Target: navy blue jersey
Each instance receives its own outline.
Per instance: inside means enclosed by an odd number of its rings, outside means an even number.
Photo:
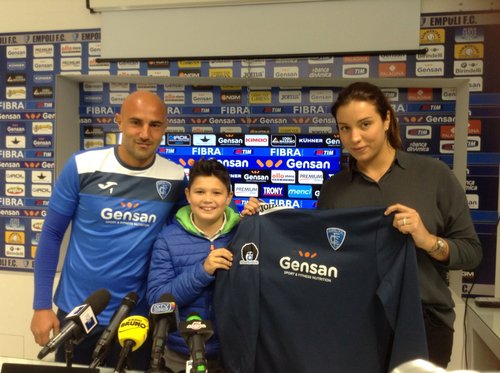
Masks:
[[[392,217],[383,216],[384,208],[369,208],[326,210],[287,209],[245,218],[240,224],[230,247],[234,256],[231,270],[217,272],[214,306],[224,362],[230,373],[263,372],[312,372],[369,373],[385,372],[406,361],[428,357],[418,284],[415,248],[410,236],[402,234],[392,227]]]

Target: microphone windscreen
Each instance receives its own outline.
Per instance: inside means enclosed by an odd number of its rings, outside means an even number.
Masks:
[[[135,292],[129,292],[123,299],[123,304],[127,304],[130,308],[133,308],[136,304],[139,298],[137,293]]]
[[[175,300],[172,294],[169,293],[165,293],[161,295],[159,299],[159,302],[175,302]]]
[[[186,319],[187,322],[198,321],[202,321],[202,320],[201,316],[197,313],[195,312],[193,312],[189,314]]]
[[[93,293],[88,297],[84,303],[90,305],[94,314],[96,315],[100,313],[105,309],[108,304],[110,300],[111,296],[110,292],[106,289],[99,289]]]
[[[140,347],[144,342],[146,340],[149,328],[149,322],[146,317],[135,315],[137,316],[130,316],[124,319],[120,325],[118,332],[118,340],[121,346],[123,347],[126,341],[134,341],[134,345],[131,350],[134,351]]]

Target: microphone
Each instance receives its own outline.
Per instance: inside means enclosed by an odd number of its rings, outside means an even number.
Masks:
[[[205,341],[213,335],[213,331],[211,323],[209,320],[202,320],[199,314],[195,313],[191,313],[186,319],[186,322],[179,322],[179,330],[189,347],[191,357],[193,361],[191,372],[206,372],[207,368],[207,362],[205,356]]]
[[[151,361],[151,365],[149,373],[158,373],[163,372],[163,366],[162,361],[165,344],[169,333],[177,330],[178,325],[178,310],[174,299],[172,295],[167,292],[160,297],[159,302],[152,305],[150,311],[150,318],[154,324]]]
[[[73,337],[80,339],[83,330],[87,335],[98,323],[96,316],[97,315],[102,312],[109,302],[111,296],[108,290],[104,289],[99,289],[90,295],[83,304],[74,308],[65,318],[66,322],[62,330],[47,343],[38,354],[38,359],[42,359],[48,354],[54,351],[64,342]]]
[[[121,373],[125,366],[126,359],[129,353],[138,349],[146,340],[149,328],[149,322],[147,318],[143,316],[129,316],[122,321],[117,332],[119,342],[122,347],[114,373]]]
[[[130,292],[124,297],[120,306],[113,315],[108,326],[103,332],[96,345],[92,355],[93,360],[89,368],[94,368],[102,364],[107,355],[109,354],[111,346],[115,339],[119,327],[124,318],[128,316],[129,312],[133,309],[137,302],[139,296],[134,292]]]

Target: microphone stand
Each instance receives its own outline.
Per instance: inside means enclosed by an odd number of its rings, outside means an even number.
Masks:
[[[66,367],[70,368],[72,367],[72,363],[74,352],[74,348],[75,346],[73,338],[71,338],[66,341],[65,342],[65,353]]]

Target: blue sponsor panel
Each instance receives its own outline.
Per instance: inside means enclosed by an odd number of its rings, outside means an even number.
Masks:
[[[159,154],[182,165],[187,169],[198,159],[204,157],[216,159],[227,167],[230,173],[233,186],[235,203],[241,208],[249,197],[255,197],[276,202],[284,206],[307,208],[315,207],[321,185],[328,177],[338,172],[341,167],[341,150],[337,135],[285,135],[277,134],[261,135],[237,134],[226,135],[218,134],[185,134],[167,134],[164,146],[160,147]],[[193,146],[200,143],[210,143],[215,146]],[[240,146],[230,146],[236,143]]]
[[[288,198],[297,199],[309,199],[313,198],[313,189],[311,185],[288,185]]]

